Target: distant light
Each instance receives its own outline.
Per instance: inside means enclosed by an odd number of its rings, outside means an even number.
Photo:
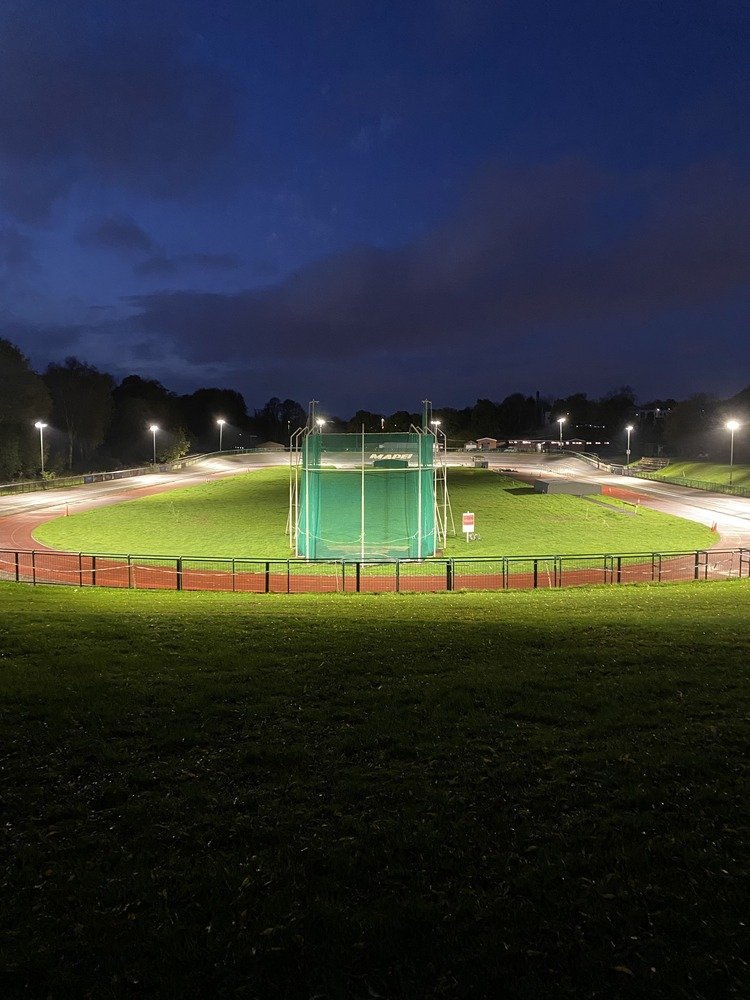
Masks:
[[[227,421],[223,418],[218,418],[216,422],[220,426],[221,426],[225,425]]]
[[[159,427],[157,425],[153,424],[149,426],[149,431],[153,433],[155,433],[159,431]]]
[[[629,432],[632,432],[634,429],[633,425],[627,425],[625,429]]]
[[[40,430],[40,431],[48,426],[46,422],[38,421],[34,424],[35,428],[36,428]]]
[[[729,420],[726,424],[726,429],[731,430],[729,431],[734,431],[738,430],[741,425],[738,421],[734,420]]]
[[[322,427],[326,424],[326,420],[322,418],[316,418],[316,423],[318,427]]]

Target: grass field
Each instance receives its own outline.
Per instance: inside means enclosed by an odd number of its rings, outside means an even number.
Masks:
[[[255,599],[237,596],[87,591],[0,585],[0,653],[3,838],[2,961],[5,997],[77,997],[410,998],[740,998],[750,994],[745,961],[748,869],[743,758],[747,745],[750,584],[743,582],[537,594]]]
[[[57,548],[78,551],[255,557],[286,557],[290,554],[285,529],[288,506],[288,471],[277,467],[60,518],[39,527],[34,534],[40,542]],[[449,486],[459,537],[449,539],[447,554],[456,556],[554,554],[593,552],[664,551],[710,547],[717,539],[705,526],[642,508],[635,514],[633,507],[604,497],[597,503],[570,496],[536,494],[526,485],[484,470],[450,470]],[[461,533],[461,512],[473,510],[481,540],[467,545]]]
[[[691,480],[714,483],[718,485],[729,485],[730,464],[699,462],[671,462],[664,470],[659,470],[658,477],[672,481],[679,482],[683,480]],[[735,464],[732,468],[732,485],[750,488],[750,466]]]

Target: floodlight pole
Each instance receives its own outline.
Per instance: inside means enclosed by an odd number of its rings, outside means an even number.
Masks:
[[[361,428],[362,437],[361,442],[361,525],[360,556],[361,562],[364,562],[365,552],[365,427],[363,422]]]
[[[631,441],[631,433],[633,430],[633,426],[629,424],[626,428],[627,435],[626,458],[626,466],[629,466],[630,462],[631,449],[630,445]]]
[[[734,434],[740,425],[736,420],[731,420],[726,423],[726,428],[730,430],[730,459],[729,482],[729,486],[732,487],[733,477],[733,463],[734,441]]]
[[[226,420],[220,417],[217,421],[219,428],[219,452],[223,451],[222,447],[223,443],[223,428]]]
[[[41,476],[43,480],[45,473],[44,464],[43,432],[47,424],[41,421],[35,422],[35,427],[39,430],[40,438],[40,449],[41,471]]]

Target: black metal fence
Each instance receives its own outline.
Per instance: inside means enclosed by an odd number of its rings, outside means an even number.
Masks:
[[[750,497],[750,488],[693,479],[663,475],[655,472],[636,470],[625,470],[627,475],[639,478],[677,486],[681,486],[699,490],[724,494],[741,497]]]
[[[486,591],[565,588],[580,586],[750,578],[750,548],[670,552],[459,558],[373,562],[330,560],[197,558],[192,557],[0,549],[0,580],[22,583],[157,590],[212,591],[258,593],[322,593]]]

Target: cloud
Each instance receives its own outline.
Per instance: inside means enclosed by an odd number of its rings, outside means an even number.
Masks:
[[[240,264],[239,260],[235,254],[191,253],[169,257],[162,255],[155,255],[139,263],[134,266],[134,273],[139,276],[146,277],[156,276],[161,277],[168,277],[178,274],[187,269],[198,269],[206,271],[227,271],[236,270]]]
[[[113,216],[104,219],[97,223],[91,222],[80,231],[78,241],[84,245],[113,250],[127,254],[134,253],[148,253],[154,251],[154,244],[149,234],[132,219],[126,216]]]
[[[750,225],[750,191],[741,176],[723,164],[702,164],[678,176],[658,179],[622,178],[600,172],[575,159],[522,171],[494,165],[477,177],[454,216],[405,249],[385,250],[361,247],[306,266],[277,287],[231,295],[168,291],[134,298],[139,324],[148,332],[174,338],[193,359],[208,359],[217,351],[263,357],[350,359],[385,350],[409,354],[463,343],[513,352],[517,339],[539,330],[577,327],[588,332],[614,322],[645,323],[666,310],[715,302],[748,284],[746,234]]]
[[[26,269],[37,266],[32,251],[32,242],[30,238],[13,226],[0,229],[0,273],[8,273]]]
[[[702,163],[677,175],[618,176],[570,158],[553,165],[521,169],[491,164],[478,174],[451,216],[410,244],[396,249],[360,247],[311,263],[277,285],[234,293],[163,291],[127,298],[128,319],[88,329],[82,343],[98,343],[101,358],[116,342],[121,355],[134,343],[158,345],[155,355],[187,377],[220,362],[225,372],[282,394],[327,392],[338,400],[353,381],[388,392],[426,392],[433,385],[478,385],[488,395],[500,379],[510,389],[529,384],[578,387],[585,371],[585,382],[640,384],[638,374],[656,365],[660,381],[691,383],[701,376],[681,345],[685,329],[711,329],[712,379],[722,366],[728,383],[750,358],[743,344],[724,351],[746,313],[750,290],[746,235],[750,226],[750,192],[743,174],[724,163]],[[628,349],[612,351],[613,336]]]
[[[165,197],[179,197],[203,181],[219,153],[227,149],[235,133],[234,94],[219,72],[186,57],[176,36],[163,33],[159,36],[114,29],[86,17],[83,7],[62,2],[47,6],[47,16],[41,16],[37,5],[16,8],[0,22],[0,181],[0,204],[17,217],[36,222],[45,220],[54,202],[86,175],[97,177],[98,181]]]

